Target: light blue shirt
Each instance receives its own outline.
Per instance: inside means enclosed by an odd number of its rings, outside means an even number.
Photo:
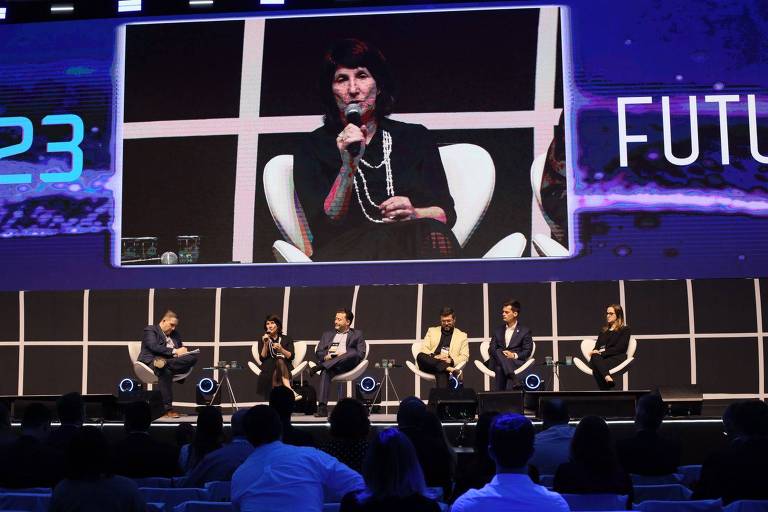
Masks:
[[[562,424],[560,425],[555,425],[537,434],[535,438],[534,447],[534,454],[528,463],[538,468],[540,475],[554,475],[559,465],[569,460],[571,442],[576,428],[568,424]]]
[[[257,447],[232,476],[231,500],[234,510],[246,512],[284,512],[288,510],[297,511],[322,512],[324,502],[340,502],[342,497],[349,492],[364,489],[365,485],[360,475],[333,457],[315,448],[291,446],[278,441]]]
[[[566,512],[570,510],[568,504],[560,494],[552,492],[542,486],[533,483],[527,474],[503,473],[495,476],[490,483],[479,489],[471,489],[457,499],[451,508],[451,512],[505,512],[538,512],[542,511],[553,512]]]

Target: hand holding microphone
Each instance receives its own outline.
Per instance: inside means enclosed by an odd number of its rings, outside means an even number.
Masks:
[[[351,103],[345,109],[345,114],[348,124],[337,137],[336,142],[339,150],[345,163],[352,167],[356,167],[359,160],[364,152],[365,143],[368,133],[367,127],[362,122],[362,111],[358,103]]]

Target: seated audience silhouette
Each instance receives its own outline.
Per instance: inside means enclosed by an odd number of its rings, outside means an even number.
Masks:
[[[207,454],[219,449],[223,443],[223,419],[220,407],[208,406],[199,408],[194,437],[190,446],[188,466],[190,469],[186,472],[192,471],[203,459]]]
[[[502,414],[493,419],[489,434],[489,454],[496,464],[496,474],[489,484],[480,489],[471,489],[457,499],[451,507],[451,512],[515,511],[519,512],[560,511],[568,511],[569,507],[561,496],[533,482],[528,475],[528,462],[533,452],[535,432],[530,420],[519,414]]]
[[[363,403],[357,400],[349,398],[345,398],[337,403],[330,415],[330,440],[321,446],[322,450],[331,455],[355,471],[361,472],[368,447],[368,437],[370,426],[367,409]]]
[[[71,440],[83,425],[85,417],[84,403],[81,395],[77,392],[73,392],[64,395],[59,398],[56,403],[57,412],[61,426],[52,430],[48,437],[47,442],[49,446],[62,452],[66,451],[68,445]]]
[[[231,497],[234,510],[247,512],[284,510],[289,508],[297,511],[322,512],[324,502],[339,502],[343,496],[352,491],[365,488],[364,481],[359,474],[323,451],[314,448],[287,445],[281,442],[282,423],[276,411],[270,407],[261,405],[250,408],[245,417],[245,429],[248,440],[256,449],[235,472],[232,478]]]
[[[442,427],[435,426],[436,417],[430,417],[425,405],[421,399],[413,396],[404,399],[400,404],[397,415],[398,428],[409,438],[416,450],[418,459],[425,477],[426,485],[430,487],[442,487],[444,491],[444,496],[450,496],[455,465],[455,460],[448,444],[442,431]],[[439,418],[436,422],[439,426]]]
[[[623,468],[627,473],[650,476],[669,475],[675,472],[680,463],[681,447],[679,441],[661,436],[658,431],[666,414],[666,407],[660,395],[653,393],[643,396],[638,400],[635,421],[638,431],[634,437],[616,442],[616,447],[619,460]]]
[[[627,473],[622,470],[616,457],[610,430],[604,419],[596,416],[587,416],[581,420],[577,427],[572,440],[570,461],[560,465],[555,474],[553,487],[556,492],[568,494],[611,494],[628,495],[631,501],[633,494],[632,481]]]
[[[481,488],[492,480],[496,473],[496,464],[488,455],[489,433],[491,422],[500,413],[496,411],[488,411],[480,414],[476,423],[473,447],[475,451],[470,461],[457,467],[456,482],[453,491],[453,499],[463,494],[468,490]]]
[[[364,464],[363,474],[366,485],[366,489],[347,494],[341,501],[340,512],[388,512],[397,510],[419,512],[437,512],[441,509],[436,502],[424,496],[426,487],[424,477],[416,455],[416,451],[409,439],[396,428],[389,428],[377,434],[371,443]]]
[[[113,473],[133,478],[156,477],[171,477],[177,475],[177,453],[173,446],[156,440],[150,436],[149,431],[151,420],[151,412],[149,404],[142,401],[127,404],[124,410],[124,427],[126,434],[125,438],[115,443],[112,448],[113,460]]]
[[[554,475],[559,465],[569,460],[571,442],[576,428],[569,424],[570,417],[566,403],[559,399],[545,401],[542,410],[543,430],[536,435],[534,446],[534,453],[529,463],[537,468],[541,475]]]
[[[0,453],[0,487],[13,488],[52,487],[61,479],[63,459],[61,454],[47,445],[46,440],[50,430],[51,418],[49,410],[42,403],[32,403],[24,411],[21,434],[13,443],[6,445]]]
[[[726,448],[709,456],[703,464],[700,479],[694,493],[693,499],[712,499],[721,498],[724,504],[743,499],[768,500],[768,487],[764,478],[768,470],[768,405],[758,399],[730,404],[722,418],[729,441]]]
[[[144,512],[146,506],[135,482],[129,478],[111,475],[108,444],[104,435],[98,428],[88,426],[77,429],[67,448],[65,463],[65,478],[54,488],[49,512]]]
[[[231,420],[232,440],[220,448],[207,454],[189,473],[180,486],[185,487],[203,487],[207,482],[216,481],[230,481],[234,471],[244,462],[254,449],[245,436],[244,419],[247,410],[243,409],[233,413]]]
[[[269,405],[278,413],[283,426],[282,443],[297,446],[305,446],[316,447],[315,441],[310,433],[297,429],[291,424],[291,415],[294,410],[296,402],[294,393],[290,388],[283,386],[276,386],[270,391],[269,400]]]

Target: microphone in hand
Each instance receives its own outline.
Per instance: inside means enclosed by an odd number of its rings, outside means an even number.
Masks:
[[[362,110],[359,104],[355,103],[350,103],[345,109],[344,113],[346,118],[349,123],[359,127],[362,125]],[[360,153],[361,147],[361,142],[352,142],[346,148],[351,156],[355,157]]]

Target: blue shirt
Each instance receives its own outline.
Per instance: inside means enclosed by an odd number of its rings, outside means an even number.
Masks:
[[[569,461],[571,441],[575,432],[575,428],[568,424],[561,424],[552,426],[536,435],[534,445],[534,454],[528,463],[538,468],[540,475],[554,475],[559,465]]]
[[[451,508],[451,512],[505,512],[538,512],[542,511],[555,512],[566,512],[570,510],[567,503],[561,495],[550,491],[544,487],[533,483],[527,474],[503,473],[495,476],[491,482],[480,489],[471,489],[457,499]]]
[[[234,437],[230,443],[214,451],[207,454],[189,473],[183,483],[182,487],[203,487],[207,482],[216,481],[229,481],[235,471],[248,457],[254,450],[254,447],[244,438],[240,437]]]
[[[315,448],[287,445],[278,440],[257,448],[236,471],[232,478],[231,500],[234,510],[246,512],[284,512],[288,510],[316,512],[322,512],[324,502],[340,502],[343,496],[349,492],[364,489],[365,485],[361,476],[333,457]]]

